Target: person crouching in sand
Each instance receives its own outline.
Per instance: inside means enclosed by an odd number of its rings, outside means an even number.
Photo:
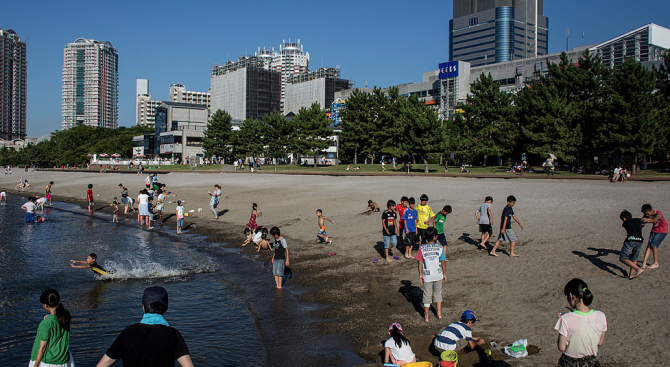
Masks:
[[[326,232],[325,219],[334,224],[334,221],[329,218],[324,216],[321,209],[317,209],[316,213],[317,217],[317,223],[316,227],[320,229],[317,234],[317,240],[321,242],[321,243],[332,244],[332,240],[328,236]]]

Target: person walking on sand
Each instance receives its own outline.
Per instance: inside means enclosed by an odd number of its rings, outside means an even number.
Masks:
[[[215,184],[214,187],[214,191],[212,192],[207,192],[210,196],[210,201],[209,205],[211,210],[214,215],[214,220],[218,220],[219,218],[218,213],[216,209],[219,204],[220,200],[221,192],[221,188],[219,184]]]
[[[431,302],[436,302],[437,319],[442,319],[442,284],[446,282],[446,262],[444,248],[440,245],[436,243],[437,235],[437,230],[433,227],[426,228],[426,243],[421,245],[417,253],[419,280],[424,287],[423,295],[424,317],[424,322],[429,322],[429,313]]]
[[[603,345],[607,326],[606,316],[603,312],[595,310],[589,308],[593,300],[594,296],[584,281],[575,277],[565,285],[564,292],[571,312],[559,314],[559,318],[554,329],[558,331],[557,347],[562,354],[558,362],[558,367],[599,367],[600,363],[597,359],[598,347]]]
[[[478,222],[479,228],[480,233],[481,231],[481,241],[479,247],[484,251],[488,249],[487,245],[491,235],[492,235],[492,227],[493,223],[492,220],[491,205],[494,199],[490,196],[487,196],[484,203],[475,211],[475,216]]]
[[[499,257],[496,252],[497,249],[502,241],[510,243],[510,257],[519,257],[519,255],[515,253],[515,248],[517,240],[516,236],[511,226],[511,221],[512,219],[517,222],[521,230],[524,230],[523,226],[515,215],[513,208],[516,202],[516,198],[511,195],[507,197],[507,204],[502,213],[501,218],[500,234],[495,244],[490,253],[491,256]]]
[[[47,186],[46,185],[45,192],[45,197],[49,202],[49,206],[52,206],[52,198],[51,193],[52,187],[54,184],[53,180],[52,182],[51,180]]]
[[[652,208],[651,204],[644,204],[641,209],[644,216],[643,219],[643,223],[652,223],[653,225],[650,234],[647,247],[645,251],[644,259],[642,268],[654,269],[659,268],[659,264],[658,257],[659,251],[658,249],[668,233],[668,224],[661,211],[657,211]],[[653,253],[654,261],[653,265],[647,266],[648,257]]]
[[[74,367],[75,365],[73,357],[69,347],[70,341],[70,330],[71,316],[68,310],[63,307],[58,291],[51,289],[46,289],[40,296],[40,302],[43,308],[49,312],[49,315],[45,316],[39,325],[30,358],[29,367],[38,367],[42,366],[53,367]]]
[[[324,216],[321,209],[317,209],[316,213],[317,217],[317,223],[316,227],[320,229],[317,233],[317,241],[320,241],[321,243],[332,244],[332,240],[328,236],[326,232],[325,221],[326,220],[333,224],[335,222],[329,218]]]
[[[641,218],[633,218],[631,213],[624,209],[620,214],[620,218],[622,221],[622,226],[626,231],[626,236],[620,254],[619,261],[630,267],[629,274],[629,279],[635,278],[644,272],[644,269],[638,267],[637,262],[642,245],[644,241],[642,234],[642,229],[643,223]]]
[[[281,289],[284,272],[286,266],[290,266],[289,257],[289,250],[285,238],[281,236],[281,233],[279,228],[275,226],[271,228],[270,235],[274,237],[274,253],[272,259],[274,280],[277,289]]]
[[[387,262],[391,262],[393,261],[390,257],[389,252],[391,247],[397,247],[397,235],[398,231],[397,218],[397,214],[395,211],[396,202],[390,199],[387,203],[387,210],[383,212],[381,217],[382,221],[383,239],[385,255]]]
[[[258,228],[256,221],[258,214],[257,208],[257,204],[253,202],[252,207],[252,209],[249,221],[246,226],[246,228],[248,228],[254,231]]]

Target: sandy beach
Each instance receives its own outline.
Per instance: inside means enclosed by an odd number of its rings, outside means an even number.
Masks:
[[[174,195],[163,212],[173,214],[177,199],[184,200],[186,210],[195,210],[195,215],[186,219],[186,224],[196,223],[196,230],[225,242],[240,243],[254,201],[262,213],[257,222],[264,227],[279,226],[289,243],[291,268],[295,275],[284,287],[309,287],[303,298],[308,301],[333,305],[320,316],[324,321],[314,326],[326,333],[346,334],[352,348],[371,363],[381,364],[382,342],[388,338],[387,329],[392,322],[401,323],[419,360],[439,362],[429,348],[433,335],[468,309],[473,310],[482,321],[475,325],[474,334],[497,343],[492,355],[495,362],[486,366],[554,366],[561,355],[556,346],[557,333],[553,329],[559,312],[564,312],[567,305],[563,292],[564,284],[575,276],[584,279],[596,297],[592,307],[605,313],[608,320],[608,331],[598,356],[604,366],[664,366],[670,358],[668,325],[670,321],[670,253],[665,242],[660,248],[661,268],[647,271],[634,281],[627,279],[627,268],[617,260],[625,233],[618,215],[623,208],[640,217],[641,204],[650,203],[655,209],[670,213],[670,184],[666,182],[632,182],[616,184],[605,181],[546,179],[495,179],[385,176],[313,176],[255,173],[168,173],[158,177]],[[384,208],[388,199],[399,201],[401,196],[419,196],[425,193],[430,197],[429,204],[435,212],[448,203],[454,211],[447,219],[448,260],[442,321],[432,314],[427,324],[419,314],[421,289],[415,260],[400,259],[389,264],[382,257],[381,213],[361,214],[370,198]],[[98,208],[111,203],[113,197],[120,196],[119,183],[123,183],[133,195],[144,187],[144,176],[134,174],[44,171],[25,173],[16,169],[13,174],[0,176],[0,187],[10,195],[19,194],[13,188],[22,174],[32,184],[25,194],[43,195],[46,184],[54,180],[53,200],[83,202],[87,184],[93,183]],[[507,256],[508,246],[502,245],[499,259],[475,248],[479,235],[474,213],[487,195],[495,197],[492,207],[496,229],[508,194],[517,196],[515,212],[525,229],[513,226],[518,237],[517,258]],[[326,223],[328,233],[334,240],[332,246],[316,243],[316,209],[320,208],[335,224]],[[529,339],[531,355],[518,359],[503,355],[499,348],[518,339]],[[212,220],[207,192],[217,183],[222,186],[222,198],[218,210],[223,213],[218,221]],[[474,352],[460,355],[459,367],[478,365],[481,356]],[[273,281],[268,273],[268,292],[273,292]],[[268,261],[272,252],[265,251],[260,257]],[[174,226],[176,220],[173,216],[164,224]],[[650,231],[648,226],[644,231],[645,241]]]

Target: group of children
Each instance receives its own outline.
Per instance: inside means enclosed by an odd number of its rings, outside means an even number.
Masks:
[[[622,221],[622,226],[626,230],[626,234],[620,254],[619,260],[629,267],[628,277],[631,279],[635,278],[641,274],[647,269],[652,269],[659,268],[659,253],[658,249],[668,233],[668,223],[661,211],[654,210],[650,204],[644,204],[641,208],[642,218],[634,218],[628,210],[624,210],[619,214]],[[642,228],[646,224],[652,224],[647,247],[645,251],[642,267],[638,266],[638,258],[644,241]],[[651,265],[647,265],[650,256],[653,256],[654,261]]]

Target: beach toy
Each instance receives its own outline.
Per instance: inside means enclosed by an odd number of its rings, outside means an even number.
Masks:
[[[456,352],[451,350],[447,350],[447,351],[442,352],[440,356],[441,360],[446,363],[441,363],[441,367],[443,365],[450,367],[456,367],[458,363],[458,356]]]
[[[396,260],[400,260],[400,258],[401,257],[397,256],[392,257]]]
[[[378,259],[376,257],[373,261],[373,263],[378,263]]]
[[[185,213],[184,216],[187,217],[189,216],[189,213]]]
[[[189,213],[194,213],[195,211],[194,210],[190,210]],[[201,210],[202,209],[198,210],[201,211]]]
[[[327,255],[329,256],[333,256],[337,254],[334,252],[332,252]]]

